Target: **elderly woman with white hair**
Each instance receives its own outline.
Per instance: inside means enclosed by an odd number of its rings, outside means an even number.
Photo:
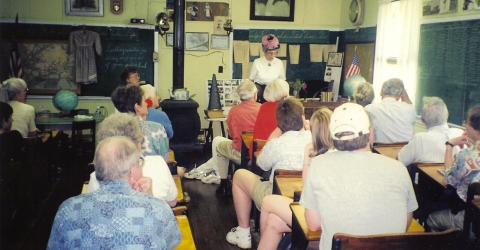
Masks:
[[[175,184],[169,169],[165,161],[161,156],[155,155],[148,156],[144,156],[143,176],[151,179],[151,189],[153,196],[159,199],[164,200],[173,208],[176,204],[178,191]],[[116,113],[105,118],[100,124],[97,133],[97,141],[99,142],[105,139],[115,136],[124,136],[133,141],[139,150],[141,149],[141,145],[144,137],[138,120],[133,114],[121,113]],[[88,192],[92,192],[98,189],[100,184],[96,178],[96,174],[94,171],[90,176]]]
[[[12,117],[14,121],[13,122],[11,130],[16,130],[20,132],[23,137],[27,137],[36,136],[37,130],[35,123],[35,110],[33,106],[26,104],[26,95],[28,91],[27,84],[23,79],[17,78],[11,78],[3,82],[2,82],[0,90],[0,101],[6,102],[12,107],[14,111]]]
[[[268,84],[275,79],[279,79],[286,80],[286,77],[284,67],[282,61],[276,57],[276,56],[280,47],[279,39],[273,34],[267,34],[262,37],[262,49],[265,55],[254,60],[251,70],[250,74],[249,79],[253,81],[257,86],[259,88],[258,101],[262,103],[266,102],[263,96],[263,92]]]
[[[167,133],[168,138],[173,138],[174,133],[171,122],[169,118],[166,113],[162,111],[157,109],[159,106],[160,97],[158,96],[157,91],[154,86],[149,84],[145,84],[140,86],[144,92],[145,98],[147,103],[148,111],[146,118],[147,121],[151,121],[159,123],[164,126]]]

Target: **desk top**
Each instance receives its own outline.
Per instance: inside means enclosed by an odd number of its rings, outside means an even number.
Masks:
[[[226,121],[226,117],[216,118],[214,118],[204,117],[204,119],[211,122],[216,122],[214,121],[220,122],[224,122]]]
[[[36,125],[40,125],[59,124],[71,124],[76,119],[73,117],[63,116],[62,117],[60,113],[51,113],[51,115],[49,118],[45,117],[37,117],[35,121]],[[89,114],[89,116],[92,116],[96,121],[97,122],[101,122],[106,117],[101,115],[99,116],[98,116],[94,114]],[[83,120],[78,120],[81,121]]]
[[[397,156],[399,151],[404,147],[402,146],[378,146],[373,149],[382,155],[389,157],[393,159],[396,159]]]
[[[252,143],[253,138],[253,134],[247,133],[241,135],[242,141],[246,147],[248,150],[249,148]]]
[[[302,177],[300,176],[280,176],[280,175],[275,177],[275,179],[280,195],[288,197],[293,199],[295,190],[296,191],[304,189],[303,188]]]
[[[444,165],[439,164],[437,165],[429,165],[423,166],[419,165],[418,168],[427,175],[438,183],[444,187],[447,185],[445,180],[444,175],[438,172],[438,169],[442,168],[443,170],[444,166]]]

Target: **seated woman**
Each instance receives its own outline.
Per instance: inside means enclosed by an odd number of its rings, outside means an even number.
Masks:
[[[267,102],[263,103],[260,109],[254,126],[252,143],[249,148],[250,159],[252,159],[253,140],[258,139],[267,140],[275,129],[277,128],[276,111],[275,111],[279,102],[283,100],[289,96],[289,87],[288,83],[284,80],[280,79],[276,79],[269,83],[266,87],[263,96]],[[278,137],[281,133],[276,133],[274,137]]]
[[[144,135],[144,139],[142,143],[142,153],[145,155],[160,155],[167,161],[169,161],[168,151],[169,152],[167,135],[164,126],[156,122],[146,121],[146,117],[148,113],[147,105],[143,91],[139,86],[133,85],[125,87],[119,87],[112,92],[111,98],[117,110],[122,113],[130,113],[135,114],[140,123],[140,126]]]
[[[289,205],[293,200],[287,197],[279,195],[269,195],[264,197],[262,201],[260,223],[260,233],[261,237],[258,249],[277,249],[283,233],[287,232],[291,232],[292,220],[292,213],[289,207]],[[324,153],[333,149],[333,142],[329,132],[329,125],[332,112],[329,108],[323,107],[316,111],[312,116],[310,120],[310,125],[312,136],[312,143],[307,144],[305,148],[302,175],[302,181],[305,182],[311,159],[316,156]]]
[[[19,131],[23,137],[29,137],[36,136],[37,130],[35,123],[35,109],[30,105],[26,104],[26,95],[28,91],[27,84],[23,79],[17,78],[10,78],[2,83],[0,90],[0,101],[7,102],[13,108],[14,112],[12,117],[14,121],[11,129]]]
[[[265,171],[272,170],[269,181],[262,181],[261,177],[245,169],[240,169],[235,172],[233,179],[233,185],[232,190],[237,219],[239,226],[234,228],[227,234],[226,239],[229,243],[236,245],[241,248],[251,248],[251,240],[249,222],[249,218],[252,198],[257,208],[261,208],[262,201],[263,197],[272,194],[273,174],[276,169],[297,170],[301,170],[305,146],[312,141],[310,130],[305,130],[304,108],[300,102],[292,97],[279,103],[276,109],[276,116],[277,124],[283,134],[277,138],[271,138],[263,148],[257,160],[258,166]]]
[[[0,162],[20,162],[25,160],[25,152],[26,150],[23,138],[19,131],[11,130],[13,119],[12,117],[13,111],[12,107],[8,104],[4,102],[0,102]]]
[[[148,156],[144,156],[143,176],[151,178],[151,188],[153,196],[159,199],[165,200],[171,207],[175,207],[177,200],[177,195],[178,191],[169,169],[165,161],[161,156],[155,155],[150,155]],[[106,117],[100,124],[97,133],[97,141],[99,142],[107,138],[114,136],[124,136],[132,140],[141,150],[141,144],[144,136],[140,127],[139,120],[130,114],[122,113],[118,113]],[[88,192],[92,192],[98,189],[100,185],[96,178],[95,171],[90,176]]]
[[[359,84],[355,90],[353,95],[355,103],[359,104],[364,107],[369,104],[371,104],[375,97],[373,87],[371,83],[367,82],[362,82],[364,83]]]
[[[174,133],[171,122],[169,118],[165,112],[158,110],[160,97],[157,94],[157,90],[153,86],[149,84],[145,84],[140,86],[144,92],[148,108],[148,113],[146,119],[147,121],[151,121],[159,123],[163,125],[167,133],[168,138],[173,138]]]

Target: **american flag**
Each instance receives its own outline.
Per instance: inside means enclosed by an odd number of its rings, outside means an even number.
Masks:
[[[357,55],[357,51],[355,49],[354,55],[352,61],[352,62],[349,66],[346,73],[345,78],[347,78],[353,75],[360,75],[360,69]]]
[[[23,73],[20,55],[18,50],[17,39],[15,35],[12,36],[12,41],[10,49],[10,69],[9,73],[10,77],[14,77],[21,78],[23,77]],[[18,15],[17,13],[16,20],[16,25],[14,26],[18,27]]]

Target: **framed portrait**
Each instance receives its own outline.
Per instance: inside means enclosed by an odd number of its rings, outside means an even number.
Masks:
[[[328,55],[327,66],[337,67],[341,67],[343,62],[343,53],[331,52],[330,51]]]
[[[211,37],[211,48],[214,49],[229,49],[229,36],[225,35],[220,35],[212,34]]]
[[[104,0],[65,0],[66,15],[69,16],[104,16],[104,8],[103,4]]]
[[[294,14],[295,0],[250,0],[250,20],[255,20],[278,21],[294,21]]]
[[[166,33],[166,46],[170,46],[171,47],[173,46],[174,38],[174,34],[172,33]]]
[[[209,33],[207,32],[186,32],[185,37],[185,50],[190,51],[208,51],[209,49]]]

